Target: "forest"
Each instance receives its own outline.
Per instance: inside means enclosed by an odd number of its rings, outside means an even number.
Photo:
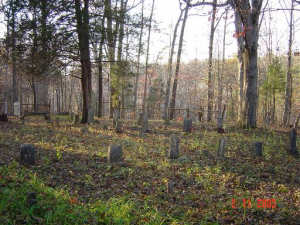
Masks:
[[[300,0],[43,0],[1,0],[0,5],[0,225],[39,224],[44,225],[95,224],[202,225],[245,224],[300,225],[300,163],[299,150],[300,139],[297,135],[300,125],[300,41],[299,37]]]

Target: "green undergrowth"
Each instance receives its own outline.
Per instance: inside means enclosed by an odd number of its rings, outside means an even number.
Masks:
[[[164,224],[166,220],[155,209],[148,206],[146,201],[143,206],[138,204],[126,197],[112,198],[105,202],[99,200],[91,204],[80,202],[76,196],[70,196],[68,192],[63,189],[59,190],[48,187],[33,173],[29,170],[20,166],[15,161],[8,166],[4,166],[0,167],[0,224],[10,225],[17,224],[40,224],[47,225],[53,224],[58,225],[68,224],[72,225],[81,224],[155,224]],[[35,203],[30,205],[28,201],[28,197],[32,193],[36,193],[36,199]]]

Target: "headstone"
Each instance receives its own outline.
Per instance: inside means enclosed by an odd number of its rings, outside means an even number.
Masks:
[[[109,163],[121,162],[122,160],[122,154],[123,156],[122,150],[122,146],[111,144],[113,145],[110,145],[108,150],[108,154],[107,158]]]
[[[167,184],[167,193],[171,194],[174,193],[174,182],[170,181],[168,181]]]
[[[116,128],[118,122],[120,118],[120,113],[118,109],[115,109],[113,113],[113,128]]]
[[[254,150],[255,156],[263,156],[263,143],[261,142],[255,142],[254,145]]]
[[[49,122],[50,122],[50,115],[48,114],[44,114],[44,119]]]
[[[4,114],[6,114],[7,116],[8,112],[8,103],[6,102],[4,102]]]
[[[138,116],[137,124],[141,126],[143,122],[143,113],[139,113]]]
[[[149,129],[148,128],[148,114],[149,113],[145,112],[143,118],[142,125],[142,129],[145,134]]]
[[[20,102],[14,102],[14,116],[20,117],[21,115],[21,111]]]
[[[35,163],[35,149],[33,145],[29,144],[22,144],[20,147],[20,160],[21,164],[32,165],[36,164]]]
[[[290,132],[290,153],[293,155],[298,156],[299,153],[298,153],[296,144],[297,140],[297,135],[296,128],[292,128]]]
[[[0,121],[5,122],[9,121],[8,120],[8,118],[7,114],[1,114],[0,117]]]
[[[91,110],[88,111],[88,115],[87,122],[89,123],[93,123],[94,121],[94,111],[93,107],[89,109]]]
[[[74,124],[78,124],[80,120],[79,114],[75,114],[73,122]]]
[[[192,119],[188,119],[186,118],[184,119],[183,130],[184,132],[189,133],[192,131]]]
[[[117,120],[116,122],[115,129],[116,133],[122,133],[122,121],[121,120]]]
[[[220,159],[223,159],[225,156],[225,139],[223,138],[222,137],[219,141],[218,149],[217,153],[217,157]]]
[[[7,101],[6,103],[5,101],[3,105],[0,105],[0,121],[6,122],[8,121],[7,110],[8,112],[8,108]]]
[[[170,147],[168,153],[168,157],[171,159],[177,159],[179,156],[179,138],[175,135],[171,135],[170,140]]]

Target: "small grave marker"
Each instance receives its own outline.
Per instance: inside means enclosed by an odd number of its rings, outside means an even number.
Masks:
[[[254,145],[254,152],[255,156],[259,156],[259,157],[263,156],[263,143],[261,142],[255,142]]]
[[[183,131],[187,133],[191,133],[192,129],[192,119],[185,118],[184,121],[183,127]]]
[[[122,160],[123,153],[122,150],[122,146],[113,144],[111,145],[110,145],[108,150],[108,154],[107,158],[109,163],[114,163],[123,161]]]
[[[171,135],[170,140],[170,147],[168,153],[168,157],[171,159],[177,159],[179,156],[179,138],[175,135]]]
[[[34,165],[35,163],[35,154],[36,152],[34,146],[30,144],[22,144],[20,147],[20,162],[25,165]]]

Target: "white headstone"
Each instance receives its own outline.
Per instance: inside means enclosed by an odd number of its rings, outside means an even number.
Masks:
[[[7,114],[8,112],[8,106],[7,102],[4,102],[4,114]]]
[[[14,102],[14,116],[16,116],[20,117],[21,115],[21,113],[20,102]]]

